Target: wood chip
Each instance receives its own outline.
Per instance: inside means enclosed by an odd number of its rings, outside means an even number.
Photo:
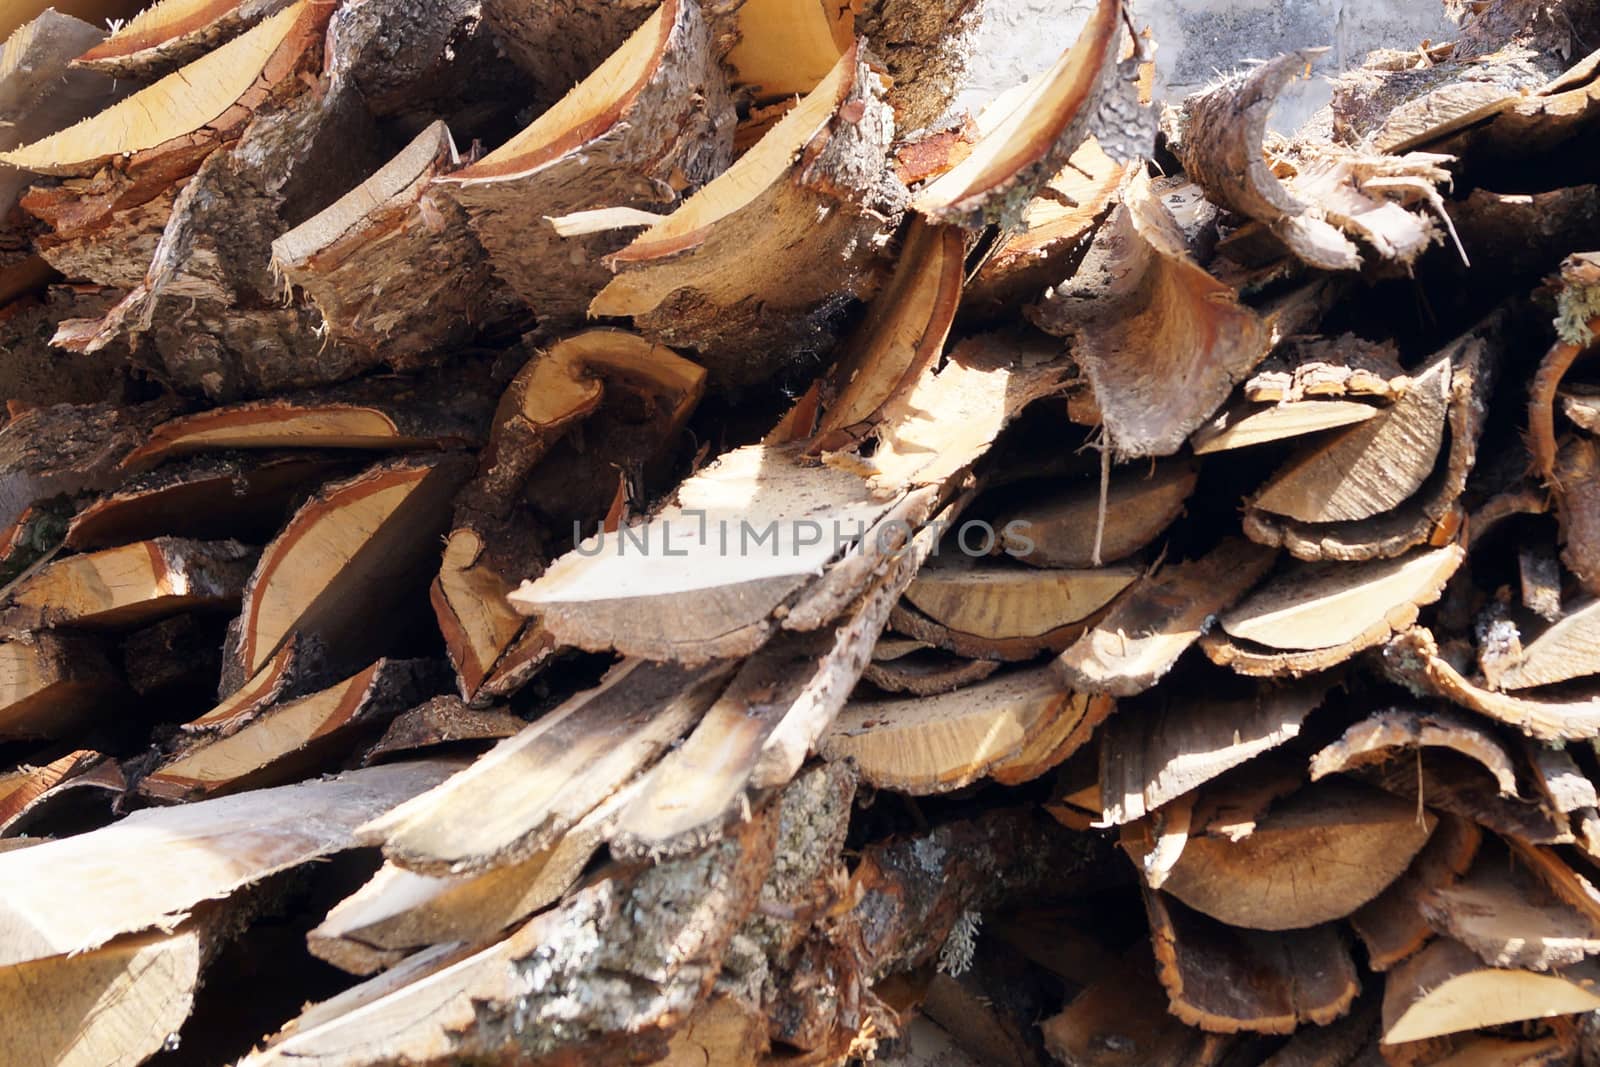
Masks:
[[[1464,817],[1442,814],[1435,831],[1404,874],[1370,902],[1352,913],[1348,922],[1366,947],[1368,965],[1375,971],[1386,971],[1418,951],[1435,935],[1421,909],[1422,898],[1432,890],[1450,886],[1466,874],[1478,852],[1483,836],[1475,824]]]
[[[438,875],[478,871],[528,858],[548,848],[595,807],[653,763],[711,707],[726,680],[726,667],[694,669],[634,660],[617,665],[595,689],[583,691],[500,745],[457,777],[360,830],[363,839],[384,846],[388,859],[417,872]]]
[[[763,380],[792,359],[799,345],[816,350],[818,331],[829,332],[823,306],[847,296],[867,296],[878,284],[871,239],[900,206],[888,158],[893,125],[881,78],[871,70],[859,48],[851,47],[831,72],[731,167],[706,184],[664,220],[637,237],[609,260],[617,273],[589,306],[590,315],[629,316],[640,332],[663,343],[697,349],[716,382],[746,383]],[[746,268],[752,257],[769,265],[757,276]],[[833,116],[849,113],[855,121],[835,122]]]
[[[22,635],[0,642],[0,739],[64,737],[93,718],[108,700],[115,698],[124,686],[102,647],[89,637],[43,633]]]
[[[331,659],[369,662],[379,654],[390,627],[399,623],[392,611],[409,590],[424,587],[448,517],[448,502],[467,472],[461,456],[450,455],[396,460],[379,464],[346,481],[327,486],[301,507],[276,539],[267,546],[245,592],[241,628],[229,654],[245,677],[258,673],[291,635],[316,636]]]
[[[1389,639],[1395,632],[1414,623],[1422,606],[1435,602],[1466,555],[1459,546],[1420,551],[1397,560],[1370,562],[1359,567],[1343,563],[1293,564],[1219,618],[1220,630],[1202,637],[1202,647],[1212,660],[1247,675],[1299,675],[1332,667]]]
[[[1374,405],[1344,400],[1304,400],[1266,407],[1250,404],[1231,406],[1190,435],[1190,442],[1195,454],[1207,454],[1300,437],[1363,422],[1376,416],[1381,410]]]
[[[0,628],[10,631],[67,626],[101,629],[134,626],[185,611],[225,609],[238,602],[257,557],[256,551],[235,541],[204,542],[164,537],[56,560],[13,587],[6,607],[0,614]]]
[[[1225,542],[1202,559],[1165,568],[1162,572],[1141,579],[1100,622],[1058,657],[1057,668],[1069,688],[1082,692],[1132,696],[1153,686],[1171,669],[1183,652],[1196,642],[1216,615],[1246,593],[1271,567],[1275,555],[1239,540]]]
[[[354,771],[340,777],[165,809],[140,811],[102,830],[0,855],[0,883],[5,889],[5,905],[0,908],[1,966],[94,949],[118,935],[176,923],[201,901],[224,896],[269,874],[354,846],[353,832],[359,823],[438,783],[455,769],[451,763],[420,762]],[[62,901],[92,885],[96,903],[91,907],[61,907]],[[153,840],[169,843],[161,864],[146,863]]]
[[[1441,938],[1387,976],[1383,1009],[1384,1043],[1389,1044],[1417,1040],[1491,1026],[1593,1010],[1600,1006],[1600,978],[1591,962],[1562,972],[1542,974],[1526,970],[1487,968],[1470,949],[1458,942]]]
[[[980,140],[966,160],[922,189],[912,207],[936,221],[973,226],[1018,214],[1036,190],[1056,172],[1089,133],[1098,134],[1120,159],[1140,152],[1140,110],[1129,85],[1131,73],[1116,61],[1122,38],[1121,9],[1117,0],[1100,0],[1071,48],[1009,104],[1010,110]],[[1148,114],[1144,122],[1148,132],[1154,132]]]
[[[1057,719],[1064,718],[1081,743],[1110,712],[1114,703],[1106,697],[1082,697],[1062,691],[1048,668],[1033,668],[984,681],[941,697],[850,701],[818,743],[818,752],[828,760],[853,760],[864,781],[875,786],[918,795],[950,791],[978,780],[1008,758],[1017,756],[1034,736],[1048,732]]]
[[[1169,996],[1170,1008],[1181,1021],[1214,1032],[1293,1033],[1302,1023],[1325,1025],[1345,1014],[1361,989],[1355,966],[1337,926],[1325,924],[1285,933],[1234,929],[1190,909],[1155,890],[1144,891],[1160,979]]]
[[[1161,888],[1193,908],[1230,925],[1262,930],[1288,930],[1343,918],[1373,898],[1400,876],[1431,834],[1437,820],[1429,814],[1418,820],[1415,805],[1369,788],[1343,783],[1325,783],[1305,788],[1275,806],[1247,837],[1236,841],[1223,836],[1192,833]]]
[[[1444,436],[1452,370],[1451,360],[1445,356],[1418,373],[1403,396],[1379,415],[1344,431],[1328,442],[1300,450],[1251,500],[1252,506],[1307,523],[1324,523],[1365,519],[1396,507],[1417,491],[1433,471]]]
[[[1470,948],[1488,965],[1500,968],[1518,968],[1542,972],[1578,965],[1591,956],[1600,955],[1600,927],[1538,886],[1530,875],[1494,862],[1480,861],[1468,877],[1453,884],[1428,890],[1419,900],[1423,914],[1439,933]]]
[[[1322,702],[1327,688],[1320,682],[1305,682],[1238,698],[1213,693],[1198,699],[1152,696],[1149,702],[1123,708],[1102,730],[1100,749],[1100,787],[1105,821],[1117,826],[1134,821],[1262,753],[1298,736],[1306,716]]]
[[[340,751],[357,728],[379,724],[413,704],[443,679],[432,661],[385,659],[327,689],[263,709],[251,722],[224,736],[203,737],[187,745],[140,780],[138,790],[144,795],[165,800],[190,800],[286,783],[318,765],[320,759]]]

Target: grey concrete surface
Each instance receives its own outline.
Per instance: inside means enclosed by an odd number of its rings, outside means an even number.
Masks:
[[[1374,47],[1412,47],[1426,40],[1449,40],[1454,32],[1439,0],[1132,0],[1135,24],[1152,30],[1157,46],[1157,79],[1163,99],[1176,100],[1223,74],[1291,49],[1324,46],[1329,49],[1314,69],[1319,75],[1354,67]],[[985,0],[964,90],[955,109],[976,111],[1000,92],[1047,68],[1073,39],[1093,0]],[[1331,92],[1324,78],[1319,76],[1294,84],[1280,100],[1271,125],[1285,132],[1293,130],[1326,102]]]

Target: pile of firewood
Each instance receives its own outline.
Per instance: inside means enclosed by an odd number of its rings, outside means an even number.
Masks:
[[[1292,138],[1268,130],[1274,99],[1315,56],[1273,57],[1182,101],[1153,92],[1154,41],[1120,0],[1097,0],[1054,66],[975,116],[950,117],[985,0],[162,0],[106,30],[63,14],[0,15],[0,525],[0,1064],[902,1063],[1371,1065],[1600,1063],[1600,401],[1600,29],[1596,0],[1488,0],[1460,5],[1456,40],[1378,52],[1335,82],[1332,103]]]

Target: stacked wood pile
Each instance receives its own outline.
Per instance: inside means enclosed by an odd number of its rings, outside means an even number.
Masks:
[[[49,10],[14,30],[0,66],[0,856],[0,1061],[6,1064],[939,1063],[1434,1065],[1600,1063],[1600,372],[1600,5],[1584,0],[1490,0],[1461,6],[1458,38],[1376,53],[1336,82],[1331,106],[1293,138],[1268,131],[1273,99],[1314,57],[1279,55],[1184,101],[1151,99],[1152,39],[1119,0],[1097,0],[1054,66],[976,116],[949,118],[983,0],[163,0],[111,31]]]

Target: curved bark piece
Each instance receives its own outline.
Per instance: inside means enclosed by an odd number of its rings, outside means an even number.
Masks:
[[[292,0],[159,0],[116,29],[108,38],[78,56],[74,65],[119,78],[151,80],[202,57],[226,41],[286,7]]]
[[[1258,692],[1243,698],[1209,694],[1197,700],[1168,696],[1155,707],[1137,705],[1124,708],[1102,728],[1099,752],[1101,806],[1105,822],[1120,826],[1144,817],[1258,755],[1297,737],[1307,715],[1322,703],[1327,685],[1319,680]]]
[[[913,634],[966,654],[981,654],[981,648],[1003,659],[1027,659],[1045,650],[1060,651],[1082,631],[1085,622],[1112,602],[1140,576],[1140,568],[1124,565],[1091,570],[1054,570],[976,563],[970,559],[936,562],[922,569],[907,590],[904,601],[943,629],[942,640],[932,640],[929,634]],[[910,612],[902,607],[896,621],[897,628],[910,619]]]
[[[1480,862],[1466,879],[1428,891],[1419,902],[1426,919],[1443,936],[1464,944],[1491,967],[1524,969],[1542,972],[1581,964],[1588,957],[1600,955],[1600,926],[1536,884],[1528,873],[1493,862]]]
[[[1450,714],[1424,715],[1390,710],[1352,726],[1341,739],[1317,754],[1311,765],[1314,779],[1335,772],[1353,773],[1406,800],[1467,817],[1502,834],[1543,843],[1567,840],[1570,836],[1565,816],[1541,798],[1526,799],[1517,792],[1516,773],[1506,753],[1493,736]],[[1406,758],[1399,750],[1407,748],[1418,750]]]
[[[1152,687],[1171,669],[1183,652],[1196,642],[1215,616],[1245,594],[1271,568],[1276,555],[1237,539],[1228,540],[1201,559],[1168,567],[1134,585],[1108,614],[1057,658],[1056,667],[1068,687],[1075,691],[1131,697]]]
[[[876,658],[864,668],[862,678],[886,693],[901,693],[924,697],[945,694],[982,680],[995,672],[1002,664],[996,660],[968,659],[927,648],[923,642],[914,642],[920,650],[890,659]],[[879,641],[880,650],[887,641]]]
[[[430,182],[459,164],[457,152],[445,123],[438,120],[423,130],[404,150],[345,195],[271,243],[271,268],[290,286],[297,287],[316,308],[332,337],[402,370],[422,362],[438,350],[468,341],[481,322],[473,321],[506,298],[496,290],[488,260],[469,228],[465,214],[449,201],[430,196]]]
[[[1472,683],[1439,654],[1438,646],[1430,630],[1414,627],[1390,640],[1382,649],[1381,662],[1388,677],[1418,693],[1432,693],[1476,713],[1517,728],[1529,736],[1542,741],[1580,740],[1600,736],[1600,697],[1542,701],[1494,692]]]
[[[0,855],[0,884],[5,886],[4,904],[0,906],[0,966],[94,949],[120,934],[173,925],[201,901],[223,897],[268,875],[355,846],[352,831],[360,823],[443,780],[456,766],[441,761],[408,763],[349,772],[339,777],[164,809],[142,811],[97,831]],[[153,839],[171,843],[160,864],[146,863]],[[66,905],[80,893],[93,893],[94,906]]]
[[[1380,407],[1355,401],[1329,400],[1303,400],[1265,407],[1250,403],[1232,405],[1192,434],[1189,442],[1196,455],[1224,451],[1295,438],[1364,422],[1380,413]]]
[[[819,741],[817,751],[825,760],[852,760],[864,781],[876,787],[922,796],[959,789],[988,775],[996,766],[1020,754],[1035,736],[1053,731],[1057,719],[1066,719],[1081,742],[1114,708],[1110,698],[1080,696],[1062,691],[1047,668],[1034,668],[987,680],[941,697],[848,702]]]
[[[49,633],[25,634],[0,642],[0,740],[66,737],[123,691],[123,684],[101,647],[90,637]]]
[[[1099,530],[1099,561],[1095,560],[1096,531],[1100,521],[1100,492],[1098,484],[1072,485],[1052,493],[1037,493],[1035,501],[998,517],[1004,554],[1035,566],[1076,568],[1091,567],[1123,560],[1151,543],[1181,514],[1198,478],[1198,466],[1190,461],[1178,459],[1157,464],[1151,473],[1130,470],[1113,473],[1105,496],[1104,525]]]
[[[1288,337],[1242,386],[1243,398],[1253,403],[1283,405],[1309,400],[1349,397],[1367,397],[1387,404],[1400,397],[1412,382],[1401,366],[1398,350],[1392,341],[1376,342],[1348,333],[1336,336]]]
[[[382,660],[329,688],[266,708],[240,729],[225,735],[192,741],[137,782],[140,794],[165,801],[187,801],[283,784],[316,769],[324,758],[341,754],[355,730],[384,722],[438,689],[442,674],[430,660]]]
[[[1281,182],[1265,157],[1263,144],[1268,116],[1278,93],[1323,50],[1309,49],[1284,54],[1184,101],[1185,125],[1177,149],[1189,179],[1200,184],[1213,202],[1262,223],[1302,261],[1325,270],[1357,270],[1362,264],[1361,252],[1351,237],[1360,237],[1380,258],[1409,266],[1442,232],[1430,216],[1407,209],[1420,203],[1442,214],[1443,202],[1435,187],[1451,178],[1441,165],[1450,157],[1423,153],[1400,155],[1355,150],[1325,139],[1290,144],[1286,159],[1274,160],[1292,166],[1293,176]]]
[[[695,348],[717,382],[735,384],[764,381],[803,352],[825,350],[847,298],[869,296],[879,283],[874,238],[891,227],[904,194],[888,163],[894,123],[880,80],[857,43],[826,77],[734,164],[608,260],[617,274],[587,308],[591,315],[630,316],[639,332],[669,345]],[[762,262],[766,268],[752,276],[750,262]]]
[[[192,609],[214,610],[231,607],[241,596],[249,573],[257,558],[257,551],[235,541],[203,542],[166,537],[55,560],[12,588],[5,608],[0,613],[0,630],[11,632],[65,626],[99,629],[133,626]]]
[[[1558,296],[1557,341],[1544,355],[1529,386],[1528,415],[1528,445],[1532,461],[1532,470],[1546,485],[1559,485],[1556,468],[1559,447],[1555,431],[1554,404],[1563,379],[1572,366],[1592,345],[1600,319],[1594,312],[1595,294],[1600,284],[1600,257],[1592,253],[1578,253],[1568,257],[1561,264]]]
[[[106,758],[102,753],[80,748],[41,766],[21,765],[0,775],[0,833],[4,833],[5,829],[41,797],[48,794],[56,785],[88,771],[103,763]]]
[[[1313,756],[1310,766],[1311,780],[1316,781],[1330,774],[1346,773],[1360,768],[1401,758],[1403,750],[1436,747],[1455,751],[1479,764],[1494,780],[1502,796],[1519,796],[1516,769],[1509,756],[1492,735],[1453,715],[1389,710],[1364,719],[1347,729],[1341,738]]]
[[[384,846],[388,859],[408,869],[431,874],[473,872],[526,859],[546,849],[599,804],[652,764],[711,706],[727,676],[725,666],[693,670],[632,660],[613,668],[598,687],[578,694],[493,750],[455,778],[361,830],[363,838]]]
[[[1329,442],[1299,451],[1250,500],[1250,506],[1307,523],[1325,523],[1366,519],[1395,508],[1419,490],[1433,471],[1444,437],[1451,391],[1452,362],[1447,354],[1419,373],[1395,404],[1372,419],[1348,429]]]
[[[463,456],[447,455],[382,462],[346,481],[327,486],[297,511],[281,534],[267,546],[245,592],[240,629],[227,653],[246,677],[257,673],[294,633],[319,641],[332,666],[348,658],[370,662],[394,627],[405,619],[392,617],[407,593],[422,586],[448,521],[448,503],[467,472]]]
[[[704,394],[705,369],[670,349],[623,330],[593,329],[572,335],[537,353],[518,373],[498,403],[489,440],[481,458],[479,474],[465,495],[466,506],[498,516],[508,513],[508,504],[529,474],[561,436],[600,406],[607,389],[634,396],[642,403],[661,410],[666,436],[680,428]]]
[[[480,710],[469,707],[455,695],[443,695],[433,697],[395,717],[378,740],[361,754],[361,765],[383,762],[396,755],[427,750],[437,746],[480,741],[497,741],[515,735],[527,724],[523,719],[503,710]]]
[[[1130,178],[1129,169],[1143,164],[1117,164],[1092,136],[1074,151],[1068,161],[1022,212],[1020,228],[1007,234],[970,279],[963,295],[964,317],[992,317],[1017,310],[1038,298],[1049,286],[1073,274],[1088,248],[1086,239],[1111,211],[1118,189]]]
[[[732,157],[733,108],[713,51],[710,31],[699,0],[669,0],[658,7],[604,63],[539,118],[504,145],[470,166],[438,178],[431,189],[463,210],[496,273],[548,328],[581,324],[590,303],[611,278],[602,258],[624,247],[632,230],[624,226],[571,237],[558,234],[548,220],[600,208],[670,211],[684,193],[705,184],[726,168]],[[558,31],[563,39],[573,35],[570,27]]]
[[[1600,971],[1590,962],[1560,973],[1540,974],[1529,971],[1486,967],[1468,947],[1443,937],[1388,975],[1383,1004],[1384,1044],[1393,1044],[1528,1020],[1600,1009]]]
[[[958,228],[936,226],[918,219],[912,221],[892,277],[869,305],[866,319],[845,343],[821,390],[823,413],[811,443],[813,453],[849,447],[870,433],[882,408],[898,393],[909,388],[941,354],[961,297],[965,244]]]
[[[1387,640],[1395,633],[1414,624],[1422,607],[1437,601],[1466,554],[1454,545],[1388,561],[1372,562],[1363,567],[1340,564],[1294,564],[1219,618],[1220,631],[1207,632],[1200,645],[1212,661],[1250,676],[1299,675],[1329,668]]]
[[[128,790],[129,784],[118,761],[107,758],[79,770],[19,804],[0,826],[0,841],[15,840],[26,837],[49,838],[81,833],[110,824],[116,816],[115,807]]]
[[[308,0],[299,0],[226,44],[136,94],[71,127],[0,155],[0,162],[42,174],[87,175],[117,157],[134,157],[127,166],[137,168],[140,153],[173,148],[171,142],[190,137],[198,145],[218,146],[304,64],[307,51],[313,51],[331,9]]]
[[[1109,439],[1119,458],[1173,454],[1215,412],[1235,386],[1266,356],[1274,340],[1272,325],[1254,310],[1239,303],[1237,291],[1207,274],[1190,256],[1180,228],[1143,173],[1138,173],[1123,187],[1121,203],[1098,232],[1087,256],[1070,280],[1047,292],[1033,314],[1034,321],[1049,332],[1073,338],[1073,350],[1090,382]]]
[[[1353,521],[1305,522],[1272,513],[1247,501],[1243,523],[1245,535],[1258,543],[1283,547],[1298,559],[1356,561],[1398,557],[1418,545],[1442,546],[1456,540],[1466,517],[1459,500],[1475,465],[1504,338],[1504,317],[1497,312],[1446,348],[1434,365],[1450,360],[1447,418],[1449,448],[1411,494],[1391,510]],[[1365,491],[1352,493],[1358,486],[1340,488],[1346,473],[1322,458],[1349,438],[1383,429],[1380,421],[1401,405],[1397,402],[1388,412],[1346,430],[1330,446],[1308,452],[1302,463],[1292,463],[1279,473],[1301,491],[1288,494],[1289,506],[1321,508],[1364,507]],[[1401,449],[1401,478],[1372,467],[1379,450],[1344,457],[1364,471],[1380,498],[1394,497],[1396,484],[1411,484],[1421,457],[1412,450]],[[1319,489],[1301,476],[1315,467],[1329,480]]]
[[[1421,901],[1428,892],[1452,885],[1467,873],[1478,853],[1483,834],[1470,819],[1443,813],[1433,835],[1404,874],[1380,894],[1349,917],[1350,925],[1367,949],[1368,965],[1375,971],[1385,971],[1419,951],[1435,934],[1422,912]]]
[[[1274,175],[1262,150],[1267,121],[1277,95],[1325,49],[1309,49],[1283,54],[1184,100],[1182,110],[1184,125],[1179,152],[1186,176],[1204,187],[1209,201],[1266,224],[1302,261],[1325,270],[1354,270],[1362,264],[1357,246],[1298,197]]]
[[[1419,823],[1415,804],[1366,787],[1339,781],[1304,787],[1274,806],[1247,837],[1237,840],[1209,833],[1192,832],[1161,887],[1189,906],[1232,926],[1266,930],[1289,930],[1343,918],[1374,898],[1400,876],[1424,845],[1438,820],[1429,814]]]
[[[1181,1021],[1215,1033],[1290,1033],[1305,1023],[1325,1025],[1346,1014],[1360,991],[1360,982],[1343,936],[1333,923],[1285,933],[1233,929],[1173,901],[1158,890],[1144,890],[1159,978],[1169,996],[1169,1008]]]
[[[913,209],[935,221],[972,227],[994,222],[1012,223],[1040,187],[1052,177],[1090,134],[1102,135],[1103,144],[1124,158],[1146,154],[1143,142],[1155,131],[1148,109],[1141,108],[1131,81],[1138,59],[1124,65],[1116,59],[1122,40],[1124,10],[1121,0],[1098,0],[1075,44],[1013,101],[1012,110],[981,138],[967,158],[924,188],[912,202]]]

